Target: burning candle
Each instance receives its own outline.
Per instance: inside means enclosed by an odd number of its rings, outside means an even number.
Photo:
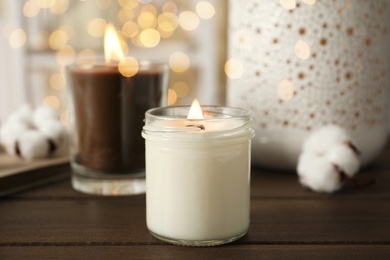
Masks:
[[[72,133],[71,144],[72,184],[75,189],[82,192],[107,195],[117,195],[136,194],[145,192],[145,182],[144,178],[145,158],[144,142],[141,136],[144,114],[149,108],[166,104],[167,80],[167,65],[145,61],[139,62],[134,59],[129,63],[122,51],[113,26],[107,26],[105,37],[105,64],[78,66],[73,66],[68,69],[68,74],[70,97],[70,120]],[[118,64],[113,64],[113,59],[118,60]]]
[[[209,106],[201,108],[195,101],[191,107],[167,107],[151,109],[146,112],[146,119],[142,134],[145,139],[146,151],[147,215],[147,226],[152,235],[161,240],[175,244],[193,246],[207,246],[223,244],[236,240],[246,234],[249,226],[250,196],[250,146],[254,133],[249,111],[237,108]]]

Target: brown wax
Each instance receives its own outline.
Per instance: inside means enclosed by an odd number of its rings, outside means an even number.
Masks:
[[[151,70],[140,71],[132,77],[125,77],[121,75],[116,67],[99,66],[90,70],[82,69],[71,69],[71,84],[73,96],[75,119],[75,133],[78,139],[78,154],[75,159],[78,164],[91,169],[111,173],[125,173],[136,172],[145,168],[145,145],[141,133],[143,125],[144,114],[149,108],[161,106],[163,91],[163,71]]]

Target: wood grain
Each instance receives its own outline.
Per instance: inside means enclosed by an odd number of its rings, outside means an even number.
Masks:
[[[376,246],[368,245],[269,245],[231,245],[207,248],[193,248],[167,245],[162,246],[156,245],[143,245],[95,246],[54,246],[4,247],[0,249],[0,258],[3,259],[102,259],[170,259],[262,259],[288,259],[292,260],[297,259],[326,259],[339,260],[352,259],[356,260],[363,259],[388,260],[390,253],[390,246],[386,245],[380,245]]]
[[[107,241],[114,243],[149,243],[156,242],[147,232],[145,220],[145,196],[139,196],[132,198],[113,198],[96,200],[92,199],[53,201],[47,200],[23,201],[8,201],[0,203],[0,244],[15,243],[21,243],[26,244],[30,242],[45,243],[79,243],[88,242],[101,243]],[[242,239],[241,243],[295,243],[294,241],[301,243],[352,243],[379,244],[383,242],[390,242],[390,207],[384,207],[384,200],[366,200],[342,199],[313,200],[303,199],[287,200],[257,199],[251,202],[251,225],[247,236]]]
[[[137,259],[141,258],[150,259],[260,259],[390,259],[390,149],[388,148],[373,165],[363,169],[358,176],[363,179],[375,179],[377,184],[361,189],[349,186],[341,192],[332,195],[315,193],[302,188],[293,172],[280,172],[263,169],[253,169],[251,185],[251,224],[248,234],[238,241],[224,246],[208,248],[194,248],[169,245],[154,239],[147,231],[145,220],[145,195],[114,197],[105,197],[81,194],[71,188],[69,175],[67,180],[11,195],[0,199],[0,259],[50,259],[54,258],[69,259]]]

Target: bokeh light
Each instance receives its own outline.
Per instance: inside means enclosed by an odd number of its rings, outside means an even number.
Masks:
[[[23,6],[23,15],[26,17],[34,17],[38,15],[40,11],[40,9],[35,0],[29,0],[25,2]]]
[[[182,28],[187,31],[191,31],[196,29],[199,25],[200,21],[198,16],[193,12],[189,11],[185,11],[179,14],[179,23]]]
[[[172,1],[164,3],[163,8],[162,6],[162,11],[165,12],[169,12],[175,14],[177,13],[178,9],[177,5],[173,2]]]
[[[231,58],[225,64],[225,72],[228,77],[232,79],[237,79],[242,77],[244,70],[241,62],[237,59]]]
[[[280,3],[282,7],[288,10],[294,10],[292,9],[296,8],[296,0],[280,0]]]
[[[277,86],[277,93],[278,95],[281,99],[286,101],[291,99],[294,95],[294,88],[293,83],[289,80],[285,79],[287,80],[282,80]]]
[[[164,12],[158,16],[158,30],[160,33],[161,37],[166,38],[170,37],[176,29],[178,26],[178,19],[176,15],[172,13],[168,12]]]
[[[196,12],[199,17],[203,19],[208,19],[212,18],[215,14],[215,10],[214,6],[211,3],[203,1],[202,2],[198,2],[196,6]]]
[[[54,4],[50,7],[50,10],[52,14],[59,15],[65,13],[68,9],[69,5],[69,1],[67,0],[55,0]]]
[[[143,46],[149,48],[150,48],[154,47],[158,45],[160,41],[160,34],[157,30],[153,29],[146,29],[140,33],[140,40]]]
[[[316,3],[316,0],[302,0],[305,4],[312,5]]]
[[[118,0],[118,2],[120,5],[122,7],[126,9],[131,9],[135,8],[139,6],[139,0]]]
[[[58,109],[59,109],[60,105],[60,101],[59,101],[58,97],[54,96],[48,96],[44,99],[43,103],[46,105],[52,106],[53,108]]]
[[[296,43],[295,48],[295,53],[297,57],[303,60],[305,60],[309,58],[311,52],[310,47],[308,43],[302,40],[300,40]]]
[[[132,21],[127,21],[122,27],[122,33],[125,37],[132,38],[136,36],[138,34],[139,30],[138,24]]]
[[[176,15],[172,13],[166,12],[164,12],[158,16],[158,27],[163,31],[168,32],[172,32],[177,28],[178,24],[178,19]]]
[[[148,11],[145,11],[141,12],[137,19],[137,21],[140,27],[144,29],[151,28],[155,25],[156,21],[156,18],[154,14]]]
[[[13,48],[19,48],[23,46],[26,42],[26,34],[23,29],[19,28],[17,29],[16,29],[10,34],[9,41],[9,45]]]
[[[51,33],[49,37],[49,46],[51,49],[58,50],[67,45],[68,39],[67,33],[63,30],[62,29],[58,29]]]
[[[60,73],[58,72],[51,75],[49,81],[50,87],[52,87],[54,89],[63,89],[65,86],[65,79],[63,75]]]
[[[106,20],[102,18],[94,18],[96,19],[92,19],[88,24],[87,30],[89,34],[95,37],[101,37],[104,35],[104,31],[105,27],[107,24]]]
[[[130,9],[129,11],[126,9],[122,9],[118,12],[117,17],[118,21],[122,24],[126,24],[125,23],[133,18],[131,15],[133,13]]]
[[[151,4],[145,4],[147,5],[143,5],[141,9],[141,13],[145,12],[149,12],[150,13],[154,16],[158,15],[157,14],[157,10],[155,6]]]
[[[174,31],[168,31],[162,30],[159,26],[158,28],[158,32],[160,33],[160,37],[163,38],[168,38],[172,36],[173,32]]]
[[[175,91],[171,89],[168,89],[168,104],[169,106],[174,105],[177,101],[177,95]]]
[[[131,42],[136,46],[140,47],[144,47],[143,46],[140,40],[140,36],[138,33],[136,36],[131,38]]]
[[[118,69],[121,74],[126,77],[131,77],[135,75],[138,72],[139,68],[139,64],[137,60],[135,58],[131,57],[126,57],[126,58],[121,60],[118,65]]]
[[[188,56],[185,53],[181,52],[174,52],[174,53],[170,55],[169,61],[169,65],[171,69],[175,72],[179,72],[178,73],[186,71],[189,68],[190,64],[190,60]]]
[[[46,9],[52,7],[54,4],[55,0],[34,0],[36,1],[38,6],[40,7],[38,8]]]

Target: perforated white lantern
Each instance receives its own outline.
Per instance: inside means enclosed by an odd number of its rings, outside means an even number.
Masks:
[[[387,127],[390,75],[390,3],[386,0],[367,1],[363,0],[334,0],[326,1],[304,0],[271,0],[267,1],[253,0],[231,0],[229,8],[229,59],[236,65],[226,70],[229,77],[228,84],[228,105],[244,107],[252,111],[255,124],[256,137],[253,141],[252,162],[277,168],[294,169],[296,165],[303,141],[310,131],[324,125],[331,124],[341,125],[349,131],[362,151],[361,160],[363,164],[369,163],[382,149],[386,141],[388,133]]]

